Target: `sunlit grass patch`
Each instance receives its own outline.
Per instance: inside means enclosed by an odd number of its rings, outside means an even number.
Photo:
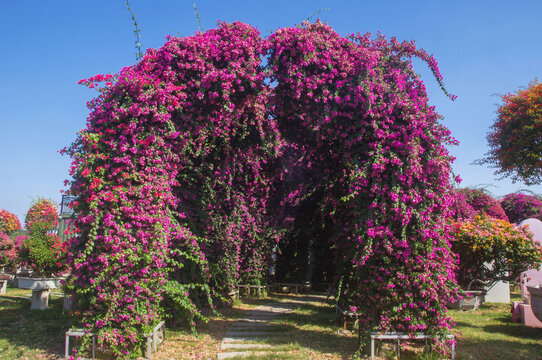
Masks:
[[[0,296],[0,359],[57,359],[63,355],[64,349],[64,334],[70,326],[69,317],[63,310],[63,299],[53,295],[49,303],[50,310],[30,310],[30,302],[31,290],[8,288],[6,295]]]
[[[542,359],[542,329],[528,327],[520,323],[511,322],[510,304],[487,303],[477,310],[462,312],[455,310],[449,311],[456,325],[455,331],[458,338],[457,351],[457,359],[528,359]]]

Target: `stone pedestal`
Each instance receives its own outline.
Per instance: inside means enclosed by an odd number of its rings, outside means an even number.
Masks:
[[[31,306],[30,308],[34,310],[44,310],[49,308],[48,305],[49,298],[50,294],[50,289],[46,288],[48,289],[34,290],[32,291]]]
[[[2,272],[0,274],[0,295],[5,295],[6,293],[8,282],[9,281],[13,278],[13,276]]]
[[[28,289],[32,289],[31,309],[40,310],[48,309],[48,302],[51,288],[57,288],[57,280],[50,278],[24,278],[20,277],[22,278],[18,278],[18,288]]]
[[[529,304],[535,317],[540,321],[542,321],[542,288],[538,287],[534,287],[528,286],[529,298]]]

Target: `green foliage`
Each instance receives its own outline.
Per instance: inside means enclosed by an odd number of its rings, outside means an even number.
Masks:
[[[206,322],[208,319],[203,314],[201,309],[210,306],[214,312],[213,297],[220,297],[208,286],[208,278],[205,274],[207,263],[193,252],[194,249],[181,249],[178,248],[170,250],[170,255],[168,259],[169,279],[165,283],[163,287],[164,291],[164,296],[163,307],[165,316],[174,321],[179,320],[185,321],[193,333],[195,333],[196,320],[202,320]]]
[[[126,0],[126,4],[127,10],[129,13],[133,22],[134,27],[134,31],[133,32],[135,36],[136,40],[135,39],[136,53],[136,60],[139,61],[142,57],[143,56],[141,48],[141,40],[140,31],[135,15],[130,6],[128,0]]]
[[[201,18],[199,12],[198,12],[196,3],[193,4],[194,10],[194,11],[196,18],[198,26],[198,30],[200,31],[204,31],[203,30],[201,23]]]

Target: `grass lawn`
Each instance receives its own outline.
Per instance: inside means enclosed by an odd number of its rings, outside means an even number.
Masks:
[[[511,322],[510,304],[503,304],[492,303],[483,305],[480,309],[474,311],[462,312],[455,310],[449,311],[456,325],[456,336],[458,336],[457,355],[457,360],[500,359],[520,360],[521,359],[542,360],[542,329],[526,327],[522,324]]]
[[[70,326],[67,314],[63,314],[63,299],[53,294],[49,302],[50,310],[40,311],[30,310],[30,302],[31,290],[16,289],[8,287],[6,295],[0,296],[0,359],[6,360],[17,359],[58,359],[64,352],[64,333]]]
[[[31,311],[29,298],[31,291],[8,288],[7,296],[0,296],[0,359],[6,360],[19,359],[59,359],[63,357],[64,333],[70,326],[69,316],[62,311],[62,298],[53,295],[50,304],[51,309],[44,311]],[[458,337],[456,360],[525,359],[542,360],[542,329],[529,328],[510,321],[510,304],[485,304],[480,310],[464,312],[451,310],[450,315],[457,325],[454,331]],[[343,333],[335,317],[335,309],[319,301],[313,301],[300,306],[294,311],[272,321],[275,334],[261,342],[274,345],[277,352],[257,359],[352,359],[357,346],[357,336],[353,333]],[[242,317],[245,310],[270,301],[289,301],[296,296],[280,295],[268,298],[256,299],[247,299],[230,309],[220,309],[221,316],[211,316],[209,322],[198,324],[199,335],[195,335],[182,326],[176,328],[168,329],[165,342],[153,359],[159,360],[180,359],[216,359],[216,354],[219,350],[220,341],[228,328],[235,320]],[[409,347],[402,354],[402,359],[424,359],[420,354],[420,347]],[[387,358],[395,358],[391,350]]]

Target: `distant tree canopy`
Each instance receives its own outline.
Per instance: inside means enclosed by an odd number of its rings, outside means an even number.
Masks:
[[[541,184],[542,178],[542,83],[534,80],[526,90],[519,90],[516,94],[512,93],[502,96],[503,103],[497,111],[498,116],[487,137],[490,150],[479,163],[488,164],[497,169],[496,173],[506,177],[510,177],[514,181],[523,181],[526,185]]]
[[[506,213],[500,203],[500,202],[495,199],[483,189],[479,188],[464,188],[455,190],[456,199],[454,204],[455,216],[455,220],[468,220],[473,218],[477,214],[484,214],[496,219],[507,221],[509,220]]]

